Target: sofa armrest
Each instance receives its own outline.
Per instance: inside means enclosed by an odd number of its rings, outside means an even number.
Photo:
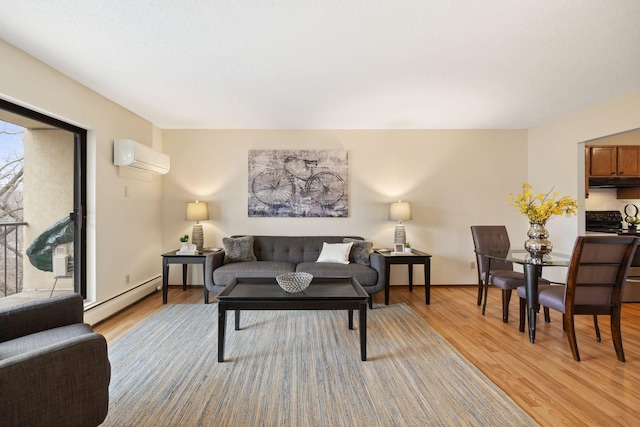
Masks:
[[[384,289],[384,285],[386,281],[386,276],[385,261],[384,256],[378,253],[374,252],[370,254],[370,266],[375,269],[378,274],[378,278],[377,283],[375,287],[376,291],[380,291],[380,290]]]
[[[70,294],[44,299],[0,309],[0,343],[34,333],[76,323],[83,323],[84,309],[82,296],[78,294]]]
[[[205,267],[205,276],[204,283],[206,287],[210,292],[214,292],[214,288],[215,284],[213,280],[213,272],[224,264],[225,250],[220,250],[222,251],[215,252],[212,257],[208,257]]]
[[[108,409],[111,368],[108,356],[106,339],[98,333],[89,333],[59,342],[37,350],[0,360],[0,411],[3,425],[44,425],[49,422],[56,425],[77,426],[99,425],[106,417]]]

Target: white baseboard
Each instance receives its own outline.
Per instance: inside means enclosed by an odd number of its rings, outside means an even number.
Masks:
[[[161,289],[162,277],[158,277],[128,290],[104,302],[85,307],[84,318],[84,322],[93,325],[117,313],[155,291],[159,286]]]

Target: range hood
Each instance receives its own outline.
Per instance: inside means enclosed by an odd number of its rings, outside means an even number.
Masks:
[[[589,188],[621,188],[636,187],[640,187],[640,177],[631,177],[627,178],[615,177],[589,177]]]

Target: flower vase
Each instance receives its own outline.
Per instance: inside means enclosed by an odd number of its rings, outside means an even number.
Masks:
[[[536,259],[543,260],[543,257],[551,252],[553,247],[550,241],[547,239],[549,235],[544,223],[530,223],[530,227],[527,233],[529,239],[524,242],[524,247],[531,256],[531,258]]]

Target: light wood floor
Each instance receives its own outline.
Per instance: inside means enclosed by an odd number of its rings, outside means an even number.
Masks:
[[[577,316],[577,338],[582,362],[574,362],[562,327],[560,314],[551,312],[551,324],[545,324],[539,317],[536,344],[530,344],[527,335],[518,331],[518,298],[512,299],[509,324],[501,322],[500,290],[490,289],[486,315],[482,317],[480,308],[476,304],[477,288],[465,286],[432,286],[431,305],[424,305],[424,287],[416,287],[411,294],[405,287],[392,287],[390,304],[406,303],[527,412],[542,426],[579,425],[597,426],[638,425],[640,418],[640,303],[627,303],[623,306],[622,327],[626,364],[617,360],[611,339],[608,319],[602,316],[600,320],[602,343],[596,342],[591,316]],[[161,308],[161,293],[157,292],[93,328],[104,335],[111,342],[142,320]],[[180,287],[170,287],[169,304],[186,304],[203,303],[202,288],[196,287],[183,292]],[[374,303],[383,303],[383,296],[381,292],[374,297]]]

